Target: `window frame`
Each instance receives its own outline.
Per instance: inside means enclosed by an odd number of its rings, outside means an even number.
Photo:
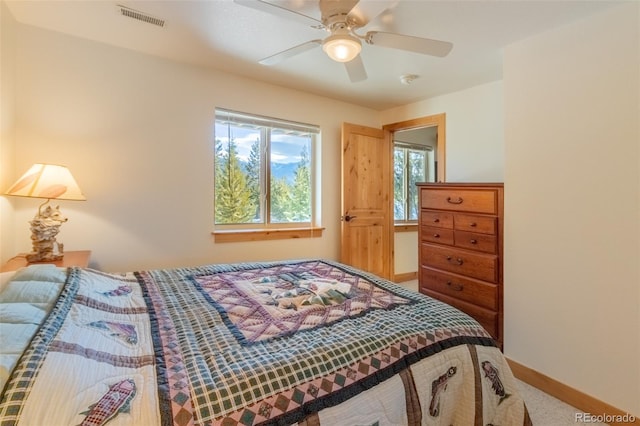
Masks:
[[[252,127],[260,132],[260,173],[263,178],[260,183],[260,210],[261,222],[229,224],[216,224],[215,164],[216,158],[214,157],[213,233],[216,242],[268,240],[288,238],[311,238],[321,236],[324,229],[319,224],[319,197],[321,193],[318,186],[319,182],[319,147],[321,139],[320,126],[230,110],[222,108],[215,108],[214,145],[218,140],[215,131],[216,126],[223,121],[228,125],[236,125],[244,127]],[[308,134],[310,138],[309,150],[310,196],[310,220],[302,222],[271,222],[271,152],[274,130],[292,133]]]

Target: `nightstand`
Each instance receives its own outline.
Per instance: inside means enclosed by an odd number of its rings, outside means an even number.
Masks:
[[[53,264],[60,267],[72,267],[72,266],[85,268],[88,267],[91,251],[89,250],[85,250],[83,251],[69,251],[64,253],[63,259],[53,262],[42,262],[28,263],[26,259],[27,253],[21,253],[12,258],[4,264],[0,270],[2,272],[14,271],[25,266],[36,264]]]

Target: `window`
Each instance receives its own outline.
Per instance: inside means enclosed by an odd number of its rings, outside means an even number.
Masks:
[[[413,222],[417,221],[419,212],[418,193],[416,183],[427,181],[428,172],[427,167],[429,156],[433,155],[432,147],[395,143],[394,148],[394,218],[396,223],[401,222]]]
[[[215,131],[215,192],[214,211],[216,231],[252,229],[309,228],[315,226],[314,160],[313,156],[319,133],[319,127],[311,125],[252,115],[216,108]]]

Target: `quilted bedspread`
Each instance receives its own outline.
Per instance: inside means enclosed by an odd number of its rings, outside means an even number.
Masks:
[[[506,361],[488,334],[473,319],[447,305],[339,263],[319,260],[207,266],[113,274],[72,267],[58,300],[10,375],[0,401],[0,425],[186,425],[197,424],[252,425],[257,424],[346,425],[423,424],[446,425],[531,424]]]

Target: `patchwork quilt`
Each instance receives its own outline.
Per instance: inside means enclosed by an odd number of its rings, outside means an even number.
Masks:
[[[353,268],[323,259],[283,262],[234,264],[110,274],[89,269],[69,268],[64,286],[7,380],[0,403],[0,425],[257,425],[284,424],[317,425],[526,425],[531,423],[506,361],[490,337],[475,320],[449,306]]]

